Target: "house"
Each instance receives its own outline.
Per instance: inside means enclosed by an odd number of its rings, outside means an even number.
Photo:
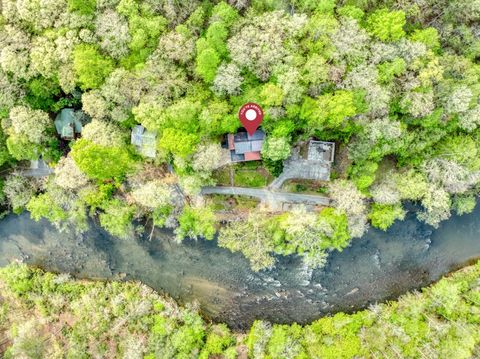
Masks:
[[[236,134],[228,134],[227,139],[227,144],[230,151],[231,162],[241,162],[257,160],[261,160],[261,151],[262,147],[265,137],[265,133],[260,130],[256,130],[253,135],[250,135],[246,132],[239,132]]]
[[[327,164],[331,164],[334,160],[335,150],[335,143],[329,142],[310,140],[308,144],[307,159],[308,161],[319,162]]]
[[[83,115],[80,111],[76,111],[71,108],[65,108],[60,111],[56,118],[54,122],[56,130],[62,139],[69,140],[75,139],[76,135],[81,134],[82,129],[82,125],[81,118]]]
[[[140,125],[136,125],[132,130],[131,135],[131,142],[136,148],[139,153],[145,157],[154,158],[156,157],[156,132],[146,130],[146,128]]]

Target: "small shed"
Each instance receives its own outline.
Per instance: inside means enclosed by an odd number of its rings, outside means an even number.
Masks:
[[[317,141],[311,140],[308,145],[308,149],[307,160],[309,161],[320,162],[329,164],[333,163],[334,159],[335,151],[335,143],[333,142]]]
[[[146,128],[140,125],[136,125],[132,130],[131,137],[131,142],[136,148],[139,153],[146,157],[152,158],[156,158],[156,141],[157,133],[155,132],[146,130]]]
[[[261,160],[261,152],[262,146],[265,138],[265,134],[262,130],[258,130],[252,135],[250,135],[246,132],[239,132],[236,134],[229,134],[227,137],[228,145],[231,155],[231,162],[242,162],[256,160]]]
[[[76,134],[81,134],[82,128],[82,124],[80,120],[80,116],[78,116],[74,109],[70,108],[63,108],[60,112],[56,117],[54,122],[56,130],[62,139],[69,140],[74,139]]]

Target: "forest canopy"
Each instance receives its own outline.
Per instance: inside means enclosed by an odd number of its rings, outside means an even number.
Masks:
[[[477,27],[480,16],[478,0],[373,1],[355,0],[202,1],[70,0],[2,0],[0,23],[0,164],[10,173],[2,178],[2,204],[18,213],[27,208],[34,219],[47,218],[60,228],[87,229],[89,215],[98,217],[102,226],[113,235],[126,238],[142,232],[150,225],[173,228],[179,241],[185,238],[213,238],[219,229],[219,246],[243,253],[257,270],[274,266],[276,254],[298,253],[311,267],[324,265],[328,251],[345,249],[351,238],[362,237],[369,225],[384,230],[406,216],[405,202],[419,203],[418,218],[435,227],[454,212],[461,214],[473,211],[480,180],[480,80],[480,40]],[[233,174],[232,179],[252,187],[262,186],[281,173],[283,164],[297,144],[312,138],[336,143],[338,153],[331,182],[324,184],[323,193],[329,197],[333,206],[314,213],[301,206],[275,215],[260,206],[228,218],[224,227],[221,210],[200,195],[201,187],[221,182],[222,139],[242,127],[236,116],[239,108],[246,102],[257,102],[266,113],[261,127],[266,134],[260,170]],[[53,122],[63,107],[81,111],[82,132],[67,141],[59,137]],[[131,130],[140,124],[154,137],[153,159],[130,143]],[[23,177],[20,170],[28,160],[45,159],[54,172],[48,177]]]

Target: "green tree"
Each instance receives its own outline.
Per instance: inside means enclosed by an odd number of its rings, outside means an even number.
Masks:
[[[189,133],[171,128],[167,128],[163,133],[159,144],[159,148],[164,151],[168,154],[173,154],[184,158],[191,154],[193,154],[199,141],[199,135],[194,133]]]
[[[81,13],[79,14],[83,15],[93,15],[96,9],[96,0],[68,0],[68,7],[69,11]]]
[[[290,155],[291,149],[288,138],[284,137],[268,137],[264,143],[262,150],[262,156],[270,159],[273,161],[277,161],[286,159]]]
[[[368,217],[371,221],[372,225],[373,226],[382,230],[385,231],[393,224],[395,220],[403,220],[405,217],[405,212],[401,205],[385,205],[374,203],[371,207]]]
[[[39,150],[38,146],[28,141],[25,135],[12,135],[7,138],[6,142],[6,146],[8,150],[12,157],[18,160],[33,160],[38,159],[39,155]]]
[[[103,203],[101,207],[103,211],[99,216],[101,226],[107,230],[111,234],[120,238],[127,238],[133,235],[133,228],[132,221],[135,210],[134,206],[130,206],[118,199],[112,199]]]
[[[187,237],[195,239],[202,237],[208,240],[212,240],[216,232],[215,225],[215,216],[212,210],[207,207],[199,208],[201,207],[192,207],[188,206],[183,208],[182,214],[178,217],[179,225],[175,232],[178,240],[180,241]]]
[[[36,221],[38,221],[42,218],[46,218],[53,223],[58,223],[67,219],[68,214],[60,207],[48,193],[43,193],[45,194],[40,194],[30,200],[26,206],[26,208],[30,213],[31,217]]]
[[[106,56],[103,56],[98,50],[96,46],[89,44],[80,44],[75,47],[73,54],[73,65],[75,72],[77,82],[83,90],[99,88],[103,83],[107,77],[114,69],[114,64],[112,59]]]
[[[363,100],[361,93],[356,93],[349,91],[340,90],[333,93],[329,93],[321,96],[316,100],[314,100],[309,97],[305,98],[301,110],[301,117],[306,120],[310,128],[317,129],[327,128],[336,129],[343,127],[347,119],[359,113],[362,109],[361,107]]]
[[[120,180],[128,173],[133,170],[135,162],[128,148],[124,147],[108,147],[96,144],[84,139],[80,139],[73,144],[72,148],[71,155],[80,170],[86,174],[90,178],[99,180],[116,179]]]
[[[221,59],[216,50],[212,48],[207,48],[204,50],[199,52],[196,59],[196,65],[195,69],[197,74],[207,83],[212,83],[215,77],[216,72],[219,65],[221,61]]]
[[[405,36],[404,28],[406,21],[406,17],[404,11],[390,11],[387,9],[381,9],[375,11],[368,17],[367,22],[367,27],[368,31],[378,38],[383,41],[397,41]]]
[[[167,21],[163,16],[157,15],[150,5],[145,2],[140,3],[136,1],[128,0],[121,0],[117,7],[117,12],[127,17],[130,37],[130,41],[128,45],[131,54],[121,60],[121,64],[127,69],[131,69],[137,66],[143,67],[145,62],[148,57],[155,49],[158,43],[158,39],[161,33],[166,29]]]

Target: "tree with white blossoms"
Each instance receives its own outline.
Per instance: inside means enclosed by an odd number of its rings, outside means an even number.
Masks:
[[[451,206],[451,200],[449,194],[442,188],[434,184],[430,184],[426,193],[421,202],[422,206],[424,207],[424,211],[419,213],[417,217],[422,221],[436,228],[437,228],[440,222],[445,220],[449,218],[451,214],[450,210]]]
[[[100,40],[99,43],[100,47],[113,58],[118,59],[128,54],[128,44],[130,41],[130,37],[128,25],[126,18],[115,11],[110,9],[108,9],[98,15],[95,22],[95,32]]]
[[[30,52],[31,66],[32,70],[44,77],[50,79],[55,77],[58,71],[58,68],[60,64],[57,55],[56,47],[54,41],[42,36],[33,38],[32,43],[32,47]]]
[[[68,189],[72,190],[80,188],[88,184],[88,179],[84,173],[80,171],[74,160],[69,156],[60,159],[54,169],[55,174],[54,179],[55,184],[56,184],[64,189]]]
[[[222,63],[219,67],[215,76],[213,83],[212,90],[218,95],[237,95],[241,93],[241,86],[243,81],[243,77],[241,75],[241,71],[237,65],[233,63]]]
[[[380,181],[374,184],[370,190],[373,200],[377,203],[382,204],[390,204],[388,205],[396,204],[401,202],[400,194],[397,188],[397,184],[394,177],[392,173],[386,173]]]
[[[287,16],[283,11],[264,13],[259,16],[253,17],[243,26],[237,27],[238,31],[232,35],[228,41],[228,47],[232,60],[240,66],[246,68],[251,71],[262,81],[266,81],[271,74],[275,65],[278,65],[286,60],[288,52],[285,46],[286,40],[298,34],[300,30],[306,22],[306,17],[302,15]]]
[[[94,118],[92,121],[84,126],[82,130],[82,138],[90,141],[96,144],[101,145],[107,147],[120,147],[125,145],[125,138],[122,132],[115,124],[100,120]]]
[[[434,183],[444,188],[449,194],[457,194],[466,192],[480,181],[480,172],[475,172],[473,173],[463,166],[452,160],[441,159],[439,158],[434,158],[424,164],[423,168],[427,175],[430,182]]]
[[[30,37],[26,33],[19,29],[10,25],[6,25],[3,29],[3,33],[0,39],[0,65],[3,70],[13,76],[14,78],[28,80],[32,77],[32,71],[30,68],[30,47],[31,49]]]
[[[480,105],[476,105],[474,108],[467,111],[459,115],[459,126],[463,129],[469,132],[473,131],[479,127],[480,123]]]
[[[305,263],[312,267],[322,268],[326,263],[327,254],[324,249],[326,246],[322,243],[322,239],[326,236],[332,235],[333,229],[327,222],[322,220],[315,212],[308,212],[303,205],[293,208],[288,214],[286,220],[280,222],[280,226],[285,232],[289,244],[295,248],[299,247],[304,258]]]
[[[25,91],[24,91],[19,82],[9,78],[9,77],[4,71],[0,70],[0,107],[10,108],[13,107],[17,100],[25,95]]]
[[[453,90],[453,92],[449,92],[445,105],[445,108],[448,113],[464,113],[469,109],[473,96],[472,90],[468,86],[462,85]]]
[[[51,128],[53,123],[47,113],[41,110],[33,110],[25,106],[17,106],[12,108],[9,115],[9,119],[11,124],[11,130],[14,134],[24,136],[30,143],[39,144],[48,138],[48,129]]]
[[[234,252],[240,252],[250,261],[251,267],[255,272],[263,269],[274,267],[275,259],[272,255],[274,251],[274,243],[272,239],[272,233],[267,226],[268,220],[268,216],[263,212],[259,210],[254,210],[250,212],[247,220],[239,220],[231,222],[226,226],[223,226],[220,230],[217,244],[221,247],[226,248]]]
[[[354,60],[358,61],[364,59],[369,54],[368,49],[368,44],[370,40],[369,36],[365,30],[361,28],[355,19],[347,18],[349,19],[342,19],[340,27],[330,36],[335,47],[336,50],[333,55],[340,60]]]
[[[197,175],[187,175],[185,176],[181,176],[179,179],[179,183],[184,193],[188,196],[194,196],[200,194],[202,186],[205,185],[205,180],[199,176]]]
[[[285,105],[294,104],[300,102],[306,90],[302,83],[302,79],[299,71],[297,68],[290,66],[278,66],[274,72],[277,78],[278,87],[282,88],[284,97],[283,96],[283,101]]]
[[[37,190],[36,184],[31,180],[25,177],[15,174],[11,174],[6,177],[4,183],[3,188],[3,192],[7,199],[9,204],[14,212],[18,213],[22,211],[26,205],[35,194]]]
[[[193,170],[197,172],[203,172],[208,174],[212,171],[217,168],[221,165],[222,151],[221,146],[217,143],[213,143],[209,144],[204,144],[199,146],[196,152],[193,157],[192,166]]]
[[[378,84],[378,71],[376,67],[371,65],[362,64],[352,69],[346,76],[341,86],[342,88],[349,89],[362,89],[366,91],[366,102],[368,103],[370,112],[375,115],[386,115],[388,112],[388,107],[390,99],[390,92],[385,88]]]
[[[404,111],[410,114],[415,117],[424,117],[432,113],[435,107],[434,100],[433,91],[422,92],[414,91],[410,91],[405,95],[401,101],[401,105]]]
[[[191,60],[194,56],[195,52],[195,39],[191,36],[188,35],[184,32],[172,31],[160,37],[159,41],[158,48],[162,55],[169,59],[169,60],[179,62],[180,64],[184,64]]]
[[[346,213],[348,221],[349,229],[352,238],[361,237],[367,229],[367,208],[364,200],[365,196],[358,190],[352,182],[345,180],[338,180],[331,183],[329,187],[329,195],[332,200],[338,214]]]
[[[386,117],[370,119],[366,119],[361,117],[360,123],[364,125],[365,131],[365,135],[369,140],[372,145],[382,140],[387,141],[392,141],[398,139],[402,134],[402,125],[400,121]]]
[[[133,199],[140,205],[148,208],[153,209],[167,205],[171,203],[172,195],[172,190],[170,186],[166,184],[159,180],[153,180],[141,185],[134,189],[131,193]]]

